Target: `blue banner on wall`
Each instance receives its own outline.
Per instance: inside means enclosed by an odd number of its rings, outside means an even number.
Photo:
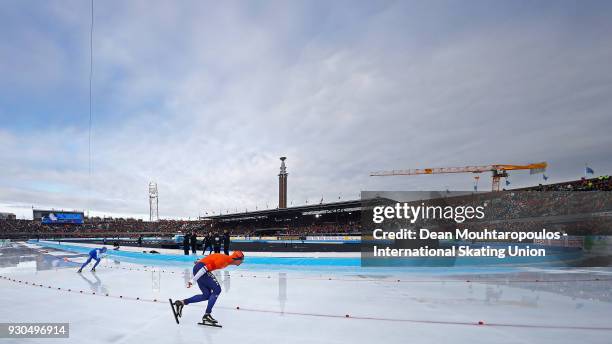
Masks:
[[[45,224],[83,224],[83,213],[70,213],[56,212],[52,212],[42,218],[42,223]]]

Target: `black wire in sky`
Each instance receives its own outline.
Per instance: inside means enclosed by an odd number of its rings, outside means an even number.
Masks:
[[[92,103],[92,90],[93,68],[93,38],[94,16],[94,0],[91,0],[91,14],[90,37],[90,61],[89,84],[89,111],[88,152],[88,192],[89,198],[91,198],[91,186],[92,164]],[[89,199],[88,202],[89,204],[91,200]],[[90,207],[90,203],[88,207]]]

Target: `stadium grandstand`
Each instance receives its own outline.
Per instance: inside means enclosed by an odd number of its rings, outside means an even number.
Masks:
[[[248,235],[304,235],[360,235],[361,202],[360,200],[347,201],[313,205],[309,205],[260,211],[211,216],[203,219],[206,223],[210,223],[211,228],[222,230],[226,229],[235,232]]]
[[[0,220],[15,220],[16,218],[16,214],[12,213],[2,212],[0,212]]]
[[[232,236],[253,237],[299,238],[317,236],[359,236],[361,231],[361,200],[348,201],[246,212],[203,217],[196,220],[163,220],[152,222],[135,219],[84,217],[82,212],[47,211],[41,212],[35,209],[35,214],[44,215],[48,218],[52,214],[58,219],[57,215],[71,214],[66,221],[52,221],[44,220],[44,216],[34,216],[34,220],[17,219],[13,216],[0,217],[0,238],[10,239],[45,238],[70,238],[113,237],[136,238],[143,236],[151,236],[170,237],[176,234],[196,231],[200,234],[228,230]],[[611,176],[602,176],[595,178],[575,180],[567,182],[535,186],[505,191],[612,191],[612,181]],[[82,221],[71,221],[80,214]]]

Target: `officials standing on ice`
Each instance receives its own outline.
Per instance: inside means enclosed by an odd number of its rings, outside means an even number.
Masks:
[[[218,233],[216,231],[213,235],[213,242],[214,252],[216,253],[220,253],[221,249],[222,240],[222,236]]]
[[[203,250],[202,254],[205,255],[206,255],[206,250],[209,249],[209,253],[207,254],[212,254],[213,250],[212,243],[212,238],[210,233],[208,232],[206,232],[203,241]]]
[[[190,238],[192,254],[196,255],[194,254],[198,253],[196,252],[197,246],[197,236],[196,231],[193,231],[191,234]]]
[[[189,255],[190,243],[190,235],[189,233],[185,233],[183,237],[183,245],[184,255]]]
[[[226,230],[224,230],[223,239],[224,253],[225,255],[229,255],[230,237],[230,235],[228,231]]]

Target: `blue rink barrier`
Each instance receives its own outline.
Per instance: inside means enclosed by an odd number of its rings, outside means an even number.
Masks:
[[[395,269],[399,268],[456,267],[514,267],[523,266],[560,267],[567,266],[567,263],[581,258],[583,253],[581,250],[557,248],[548,247],[549,253],[544,257],[508,257],[504,259],[499,259],[495,257],[432,257],[410,258],[391,258],[374,260],[379,264],[370,265],[370,268],[380,269],[385,267]],[[245,261],[245,265],[252,265],[310,267],[338,267],[357,268],[361,267],[361,257],[265,257],[249,256]],[[192,262],[205,256],[199,255],[155,254],[115,250],[110,249],[106,252],[110,257],[137,262],[155,261],[166,263],[173,263]],[[29,240],[30,243],[52,248],[87,254],[93,248],[70,244],[60,244],[44,241]],[[536,248],[541,246],[532,244],[531,247]],[[495,247],[500,244],[490,244]]]
[[[244,264],[278,265],[315,266],[336,266],[359,267],[361,262],[359,257],[346,258],[342,257],[323,257],[319,258],[315,257],[247,257]],[[194,260],[203,258],[203,255],[183,255],[155,254],[115,250],[109,249],[106,254],[112,257],[119,257],[140,260],[149,260],[169,262],[193,262]],[[29,240],[28,243],[35,244],[46,247],[87,254],[94,248],[80,246],[72,244],[59,244],[43,241]]]

